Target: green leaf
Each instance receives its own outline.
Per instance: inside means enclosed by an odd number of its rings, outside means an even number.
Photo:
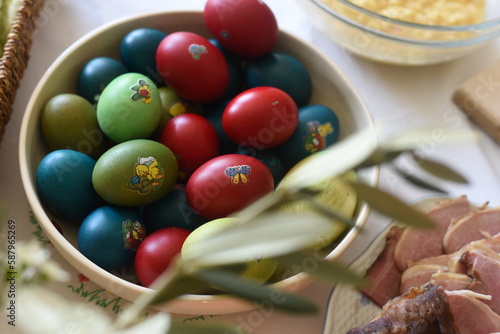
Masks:
[[[178,275],[175,279],[168,281],[158,282],[161,286],[155,293],[148,303],[147,306],[162,304],[172,300],[182,295],[187,294],[192,294],[209,289],[209,286],[204,282],[196,278],[190,276],[184,275]]]
[[[246,279],[241,278],[238,274],[231,272],[218,269],[205,269],[196,273],[197,276],[209,284],[238,297],[245,299],[253,303],[270,306],[284,310],[305,313],[313,313],[318,311],[317,306],[308,300],[297,295],[274,289],[256,282]]]
[[[361,287],[367,284],[366,279],[347,269],[345,265],[335,261],[327,261],[318,254],[312,254],[305,252],[295,252],[276,258],[277,261],[290,268],[292,268],[298,272],[304,272],[318,279],[331,283],[343,283],[357,287]]]
[[[304,160],[287,175],[287,184],[285,188],[292,189],[303,188],[312,185],[325,179],[339,175],[357,166],[368,158],[374,151],[377,147],[378,140],[375,129],[370,128],[365,128],[327,148],[312,155]]]
[[[436,128],[426,128],[424,129],[417,129],[409,131],[406,131],[392,137],[381,144],[381,148],[389,152],[406,151],[414,150],[420,146],[429,142],[436,145],[455,144],[477,142],[482,136],[476,131],[470,131]]]
[[[414,176],[409,174],[398,168],[395,168],[396,172],[407,181],[415,185],[425,189],[444,194],[448,194],[446,193],[448,192],[432,184]]]
[[[249,222],[233,225],[220,231],[215,235],[200,241],[190,247],[189,252],[183,253],[183,260],[202,267],[248,262],[257,259],[270,258],[306,248],[313,244],[320,237],[330,232],[332,228],[330,219],[321,215],[301,214],[291,214],[275,212],[269,212],[261,215]]]
[[[451,168],[441,163],[427,159],[417,155],[418,154],[414,153],[412,155],[414,159],[419,165],[423,169],[429,173],[439,178],[455,182],[467,184],[468,182],[464,177],[457,172]]]
[[[351,182],[351,185],[359,197],[366,201],[369,206],[380,213],[398,220],[398,221],[411,227],[426,229],[430,229],[435,228],[435,223],[419,211],[403,202],[395,197],[383,191],[361,183]]]
[[[236,334],[241,334],[241,330],[238,326],[224,323],[222,323],[219,321],[205,321],[209,316],[203,316],[196,317],[191,320],[173,320],[170,329],[168,333],[175,334]],[[202,321],[200,322],[193,322],[195,321]]]

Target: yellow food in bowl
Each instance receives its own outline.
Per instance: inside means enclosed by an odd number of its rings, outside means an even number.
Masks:
[[[485,12],[485,0],[414,0],[410,1],[406,0],[351,0],[352,3],[367,10],[394,19],[409,22],[427,25],[439,25],[443,26],[462,25],[467,25],[479,23],[483,21]],[[337,7],[337,1],[327,0],[323,0],[323,2],[333,8]]]

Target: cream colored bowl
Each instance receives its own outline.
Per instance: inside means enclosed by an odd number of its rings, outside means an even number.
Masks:
[[[41,139],[40,120],[43,107],[50,98],[61,93],[74,93],[79,70],[89,60],[98,56],[109,56],[119,59],[119,43],[124,35],[135,28],[148,27],[160,29],[167,33],[181,30],[194,32],[211,37],[205,27],[201,12],[165,12],[127,18],[106,25],[86,35],[71,46],[57,58],[39,82],[28,104],[21,128],[20,139],[20,162],[22,179],[29,202],[35,215],[48,238],[67,261],[88,278],[116,295],[128,300],[133,300],[149,289],[126,280],[126,274],[119,277],[122,273],[110,273],[97,266],[80,253],[77,247],[77,227],[55,219],[64,232],[63,236],[52,222],[50,214],[40,201],[37,195],[35,178],[37,166],[43,157],[48,153]],[[312,46],[282,31],[276,49],[289,53],[302,61],[311,73],[314,92],[311,102],[326,104],[336,111],[339,117],[341,126],[341,139],[362,128],[373,127],[372,119],[366,106],[349,81],[336,66]],[[228,295],[185,295],[170,303],[159,307],[161,310],[181,314],[226,314],[252,309],[254,305]],[[310,281],[306,274],[299,274],[278,282],[275,286],[291,291],[298,290]],[[353,229],[347,233],[341,242],[328,257],[335,258],[342,254],[358,235],[360,229]],[[374,186],[378,180],[378,168],[360,174],[361,179]],[[360,205],[357,212],[356,221],[359,228],[364,225],[368,215],[368,207]]]

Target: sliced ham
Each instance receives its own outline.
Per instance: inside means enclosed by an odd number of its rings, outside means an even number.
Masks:
[[[464,246],[474,241],[486,238],[500,233],[500,207],[496,207],[492,208],[480,209],[474,211],[458,220],[451,225],[446,232],[443,238],[443,248],[445,253],[453,253],[459,250]]]
[[[458,251],[452,254],[449,254],[449,260],[447,265],[449,269],[449,271],[459,273],[466,273],[467,269],[461,261],[462,255],[466,252],[470,250],[477,249],[483,249],[486,251],[491,250],[497,253],[500,253],[500,233],[492,237],[487,238],[474,241],[464,246]]]
[[[454,319],[455,324],[458,329],[460,334],[489,334],[500,331],[500,316],[491,310],[483,301],[492,298],[489,296],[481,295],[468,290],[461,290],[457,291],[447,291],[446,294],[448,297],[449,306]]]
[[[419,260],[414,262],[409,260],[408,264],[408,268],[413,267],[411,266],[426,264],[441,265],[446,266],[450,260],[451,254],[444,254],[436,256],[425,258]]]
[[[429,283],[433,275],[438,272],[447,271],[447,267],[443,265],[431,264],[419,264],[408,268],[402,274],[401,279],[400,294],[405,293],[409,288],[421,286],[427,283]]]
[[[450,272],[438,272],[433,274],[430,280],[430,283],[441,286],[448,291],[469,289],[473,283],[473,279],[469,276],[465,274],[456,273]]]
[[[394,262],[394,247],[402,232],[402,228],[393,225],[389,230],[386,236],[386,246],[374,263],[367,272],[366,277],[369,283],[368,287],[363,289],[362,292],[375,303],[380,306],[399,295],[399,290],[401,278],[401,273]]]
[[[438,256],[443,254],[442,243],[443,238],[450,224],[455,220],[470,213],[472,209],[471,205],[466,196],[461,196],[455,199],[447,200],[441,202],[425,214],[436,223],[436,228],[432,230],[425,230],[410,228],[405,229],[395,246],[394,253],[394,260],[400,271],[404,271],[408,266],[408,262],[414,262],[424,258]]]
[[[486,295],[490,295],[492,299],[484,302],[495,312],[500,315],[500,255],[492,250],[482,249],[473,249],[464,253],[460,261],[462,263],[467,267],[467,273],[477,282],[470,287],[470,290]]]

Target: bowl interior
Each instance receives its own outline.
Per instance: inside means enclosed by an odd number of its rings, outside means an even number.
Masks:
[[[28,200],[36,217],[47,236],[55,247],[69,263],[88,278],[115,294],[128,300],[132,300],[150,290],[127,280],[134,274],[126,269],[121,272],[107,272],[91,262],[78,251],[77,244],[78,227],[51,216],[40,201],[37,195],[35,177],[38,164],[48,152],[44,146],[39,125],[43,107],[50,98],[60,93],[75,93],[77,76],[82,66],[93,57],[108,56],[119,59],[119,44],[123,36],[135,28],[147,27],[160,29],[167,33],[177,31],[189,31],[211,37],[205,27],[201,12],[166,12],[132,17],[110,23],[86,35],[67,49],[50,67],[37,86],[29,102],[23,121],[20,136],[20,162],[22,178]],[[301,61],[311,73],[314,91],[311,103],[319,103],[327,105],[337,112],[340,120],[341,128],[340,138],[344,138],[359,129],[373,126],[371,117],[361,98],[336,66],[311,46],[285,32],[281,31],[277,50],[289,53]],[[186,295],[173,302],[158,307],[162,310],[182,314],[220,314],[237,312],[254,308],[252,304],[227,296],[195,295]],[[298,289],[307,280],[305,275],[299,274],[279,282],[280,287],[287,289]],[[336,257],[342,253],[356,237],[359,229],[350,230],[330,256]],[[360,178],[369,184],[376,185],[378,178],[378,168],[360,173]],[[363,226],[369,213],[365,205],[359,205],[356,224]]]

